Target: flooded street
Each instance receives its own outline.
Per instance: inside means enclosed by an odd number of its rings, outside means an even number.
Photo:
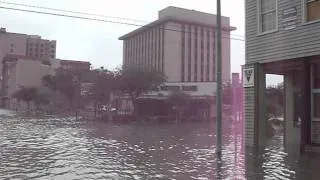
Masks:
[[[114,125],[102,122],[95,122],[77,121],[71,118],[50,118],[34,119],[10,117],[0,117],[0,179],[126,179],[198,179],[202,180],[209,179],[312,179],[311,174],[315,179],[318,172],[312,170],[312,166],[316,169],[316,164],[320,162],[317,156],[291,154],[286,151],[282,145],[281,136],[271,139],[262,154],[251,153],[248,149],[247,154],[241,144],[242,138],[240,128],[224,125],[223,146],[223,153],[219,162],[215,154],[215,125],[206,123],[193,123],[176,125],[170,124],[154,124]]]

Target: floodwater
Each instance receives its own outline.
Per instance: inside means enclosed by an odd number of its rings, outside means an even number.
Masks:
[[[291,154],[282,146],[282,135],[269,140],[268,145],[259,153],[246,149],[242,145],[242,134],[241,129],[235,125],[224,123],[223,132],[223,152],[220,159],[215,154],[215,124],[202,123],[172,124],[146,124],[114,125],[103,122],[81,121],[70,118],[44,118],[38,119],[9,117],[1,116],[0,121],[0,179],[76,179],[80,180],[97,179],[142,179],[177,179],[181,180],[196,179],[202,180],[211,179],[313,179],[318,179],[317,169],[319,158],[315,155],[300,155],[295,153]]]

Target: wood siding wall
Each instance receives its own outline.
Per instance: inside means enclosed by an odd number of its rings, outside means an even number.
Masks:
[[[258,5],[257,0],[246,0],[246,42],[246,63],[250,63],[257,62],[262,63],[297,58],[311,56],[320,54],[320,21],[309,23],[304,23],[303,10],[303,0],[278,0],[278,30],[272,33],[264,34],[263,35],[258,33]],[[294,6],[297,10],[296,28],[289,30],[284,29],[284,24],[282,15],[283,11],[289,8],[293,8]]]

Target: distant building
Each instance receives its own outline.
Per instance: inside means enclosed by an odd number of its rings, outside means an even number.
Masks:
[[[27,57],[33,59],[41,59],[46,60],[55,59],[56,57],[56,41],[54,40],[50,40],[42,39],[41,36],[35,35],[29,35],[25,34],[8,32],[5,28],[0,28],[0,60],[2,61],[5,56],[10,55],[15,55]],[[2,63],[0,63],[0,73],[2,70]]]
[[[56,69],[61,68],[59,67],[65,68],[65,62],[69,63],[68,69],[74,68],[77,70],[87,70],[91,67],[89,62],[82,62],[87,66],[81,65],[83,66],[78,66],[78,64],[83,64],[78,61],[63,60],[55,59],[51,59],[49,64],[46,60],[44,60],[37,58],[33,58],[25,56],[13,55],[8,55],[3,58],[3,78],[1,86],[2,103],[8,108],[12,107],[13,100],[11,96],[18,90],[23,87],[33,87],[45,90],[42,84],[42,77],[49,74],[53,75],[56,73]],[[74,62],[75,66],[72,66],[72,62]]]
[[[90,66],[91,66],[90,62],[84,61],[67,60],[64,60],[58,59],[60,63],[60,67],[64,69],[82,70],[90,70]]]
[[[139,65],[147,65],[152,66],[158,70],[162,71],[168,76],[168,82],[215,82],[216,45],[216,15],[197,11],[173,7],[167,7],[159,12],[159,19],[153,22],[122,36],[118,39],[123,40],[123,64],[126,65],[134,64]],[[230,32],[236,28],[230,26],[230,18],[222,16],[222,49],[223,51],[222,56],[223,80],[230,81]]]
[[[1,28],[0,31],[0,45],[1,49],[0,54],[0,58],[2,58],[6,55],[21,55],[34,58],[48,59],[52,59],[56,58],[56,41],[54,40],[50,40],[42,39],[41,36],[35,35],[30,35],[17,33],[7,32],[5,28]]]
[[[159,11],[158,20],[152,22],[127,34],[118,38],[123,41],[123,64],[126,65],[150,66],[164,73],[167,77],[167,83],[163,86],[161,86],[158,92],[151,92],[144,95],[143,98],[159,98],[158,94],[167,96],[170,91],[179,89],[188,93],[194,98],[200,98],[209,97],[214,100],[216,88],[216,15],[171,6]],[[236,29],[230,26],[230,18],[222,16],[222,79],[225,81],[230,81],[230,32]],[[210,117],[214,116],[215,108],[214,103],[210,109]],[[123,105],[127,108],[129,105]]]

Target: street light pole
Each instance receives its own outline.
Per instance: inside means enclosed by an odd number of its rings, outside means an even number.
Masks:
[[[217,0],[217,21],[216,19],[217,25],[217,54],[216,67],[217,73],[216,71],[217,80],[217,84],[216,103],[216,134],[217,132],[216,138],[217,136],[216,145],[216,153],[221,154],[222,139],[221,136],[222,130],[221,132],[222,122],[222,68],[221,49],[221,1],[219,0]]]

